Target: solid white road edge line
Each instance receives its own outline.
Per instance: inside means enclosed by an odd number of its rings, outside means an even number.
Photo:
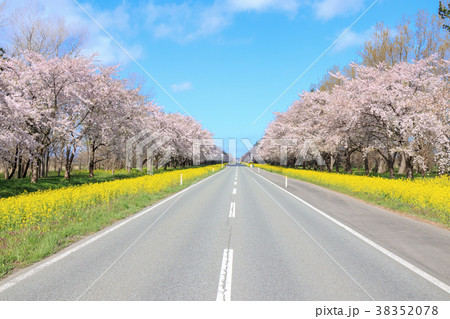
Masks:
[[[358,238],[379,251],[402,265],[426,280],[443,290],[450,295],[450,286],[424,271],[379,245],[364,236],[351,228],[335,219],[302,199],[291,193],[287,190],[283,188],[264,177],[256,174],[270,183],[287,193],[315,211],[331,221],[349,232]]]
[[[256,180],[252,178],[255,183],[284,211],[284,213],[296,223],[298,227],[300,227],[307,236],[323,251],[341,270],[365,293],[368,297],[374,301],[376,301],[375,300],[365,288],[352,276],[350,274],[318,241],[290,214],[285,209],[279,202],[272,197],[270,193],[259,184]]]
[[[141,212],[131,216],[114,226],[105,230],[101,231],[96,235],[90,239],[86,241],[79,244],[75,244],[76,246],[64,252],[53,257],[49,257],[49,260],[46,261],[18,276],[8,281],[4,284],[0,286],[0,293],[37,273],[62,259],[83,248],[91,244],[101,238],[114,231],[135,219],[140,217],[148,213],[154,209],[169,201],[205,181],[214,176],[216,176],[225,171],[224,169],[220,172],[212,175],[190,186],[185,189],[180,191],[156,204],[148,208]]]
[[[223,255],[222,263],[219,281],[218,287],[218,291],[216,301],[231,301],[231,287],[232,275],[233,253],[233,249],[225,249]]]
[[[127,247],[119,257],[115,259],[113,263],[108,267],[107,266],[106,270],[91,283],[75,301],[79,301],[97,282],[120,260],[125,254],[128,251],[137,243],[139,239],[145,235],[166,213],[172,208],[174,204],[178,202],[178,200],[182,198],[181,196],[178,196],[164,212],[140,235]]]

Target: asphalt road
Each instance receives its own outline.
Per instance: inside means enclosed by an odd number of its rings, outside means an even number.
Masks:
[[[285,189],[284,177],[241,166],[232,166],[165,200],[160,203],[79,242],[51,257],[0,281],[0,300],[299,300],[450,300],[450,233],[446,230],[374,207],[348,197],[301,182],[289,180]]]

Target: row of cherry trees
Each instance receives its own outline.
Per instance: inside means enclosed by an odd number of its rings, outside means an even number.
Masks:
[[[23,178],[29,175],[32,182],[36,182],[39,177],[48,174],[50,158],[59,158],[64,165],[65,177],[69,180],[75,158],[83,149],[88,155],[89,172],[92,177],[96,163],[107,160],[114,163],[114,167],[124,167],[126,152],[125,144],[128,139],[146,130],[165,137],[165,142],[155,155],[157,164],[159,158],[169,158],[174,165],[188,164],[192,159],[192,139],[211,139],[213,135],[192,118],[178,114],[167,114],[152,102],[127,80],[119,78],[117,66],[103,66],[90,58],[75,56],[51,57],[31,52],[24,52],[14,57],[4,56],[0,61],[0,163],[3,167],[5,178]],[[216,148],[212,146],[205,151],[218,152]]]
[[[440,173],[449,171],[449,101],[448,61],[450,57],[450,35],[439,16],[420,9],[413,17],[405,16],[393,29],[380,22],[375,27],[374,32],[358,52],[360,61],[343,67],[333,66],[318,84],[311,86],[310,92],[304,92],[300,97],[286,112],[276,114],[276,118],[269,126],[264,137],[252,151],[256,155],[260,155],[269,162],[276,163],[287,153],[287,164],[325,168],[331,170],[334,165],[337,171],[342,165],[349,173],[354,165],[364,163],[366,175],[370,172],[372,165],[375,172],[382,173],[387,170],[394,176],[394,164],[398,164],[400,172],[412,177],[413,167],[423,174],[437,166]]]
[[[335,83],[330,90],[318,90],[302,93],[299,99],[285,113],[276,113],[276,118],[267,128],[264,137],[254,151],[268,162],[279,163],[283,141],[288,151],[288,163],[300,165],[311,159],[319,159],[330,171],[334,162],[337,168],[342,164],[349,173],[352,169],[351,156],[357,151],[365,157],[367,167],[367,155],[376,153],[385,162],[392,178],[394,174],[394,162],[400,156],[404,157],[407,177],[413,178],[413,167],[417,167],[423,174],[430,168],[427,156],[432,155],[440,173],[450,172],[450,123],[449,104],[450,96],[449,75],[449,61],[433,56],[414,62],[402,62],[391,65],[383,62],[373,66],[351,64],[352,76],[344,76],[340,73],[330,75]]]

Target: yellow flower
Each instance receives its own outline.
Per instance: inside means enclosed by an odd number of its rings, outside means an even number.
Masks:
[[[378,177],[361,176],[296,169],[265,165],[256,164],[255,166],[267,169],[287,176],[328,186],[336,186],[357,193],[373,194],[397,200],[403,203],[409,204],[413,207],[432,212],[434,216],[446,224],[450,223],[450,176],[444,176],[433,178],[417,178],[413,180],[401,179],[389,179]]]
[[[128,197],[140,193],[153,194],[165,189],[179,185],[180,181],[180,174],[183,174],[183,183],[189,183],[200,177],[210,174],[214,167],[216,172],[220,170],[221,165],[215,165],[213,166],[187,169],[179,171],[171,171],[150,176],[150,175],[134,178],[118,180],[109,182],[86,184],[79,186],[73,186],[55,190],[39,191],[31,193],[24,193],[20,195],[12,197],[0,199],[0,230],[4,229],[27,228],[39,224],[50,222],[59,222],[65,220],[83,219],[77,216],[77,212],[96,205],[107,203],[119,198]]]

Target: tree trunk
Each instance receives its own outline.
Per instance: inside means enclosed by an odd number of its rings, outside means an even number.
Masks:
[[[10,180],[13,177],[16,170],[16,164],[14,164],[12,168],[11,173],[9,173],[6,177],[6,179]]]
[[[332,171],[335,163],[335,157],[332,155],[330,155],[330,172]]]
[[[70,180],[70,168],[66,162],[65,166],[65,170],[64,179],[69,180]]]
[[[387,169],[386,162],[383,158],[379,158],[378,163],[377,173],[380,174],[381,174],[385,173]]]
[[[37,170],[37,172],[38,180],[41,176],[41,164],[42,164],[40,160],[39,162]]]
[[[407,167],[405,166],[407,166],[405,156],[407,156],[403,153],[402,153],[400,161],[399,169],[398,170],[398,174],[406,174]]]
[[[45,177],[45,166],[47,155],[46,151],[45,153],[44,151],[40,167],[40,177]]]
[[[331,155],[326,153],[322,153],[321,155],[325,163],[326,168],[328,172],[331,172]]]
[[[405,165],[406,177],[409,179],[413,179],[413,157],[408,155],[404,154],[403,158],[405,159]]]
[[[66,147],[66,151],[65,168],[65,174],[64,178],[69,181],[72,168],[72,165],[75,154],[75,147],[73,151],[71,146],[68,147]]]
[[[339,154],[337,155],[336,156],[334,160],[335,169],[338,174],[339,172],[339,167],[340,163],[339,158]]]
[[[45,167],[45,177],[48,177],[49,170],[50,160],[50,152],[48,152],[47,155]]]
[[[374,173],[378,172],[378,171],[380,164],[380,160],[379,158],[375,156],[374,161],[375,162],[372,171]]]
[[[55,154],[54,165],[54,170],[56,173],[57,169],[58,159],[55,151],[54,156]]]
[[[24,169],[22,173],[21,178],[26,178],[27,174],[31,161],[32,160],[28,159]]]
[[[389,154],[388,156],[387,163],[388,168],[390,176],[390,178],[394,178],[395,176],[394,168],[396,153],[394,153],[394,155]]]
[[[22,175],[23,165],[22,160],[23,162],[22,155],[19,155],[18,160],[17,177],[19,179],[20,179]]]
[[[95,159],[95,142],[91,142],[90,147],[89,167],[89,177],[94,177]]]
[[[95,163],[91,160],[89,163],[89,177],[92,177],[90,178],[94,177]]]
[[[419,170],[420,172],[422,177],[425,177],[427,169],[423,169],[421,166]]]
[[[8,173],[8,167],[6,163],[4,166],[4,178],[7,179],[9,174]]]
[[[352,173],[351,156],[352,153],[350,152],[346,152],[345,157],[345,172],[350,174]]]
[[[368,154],[366,154],[366,156],[364,158],[364,163],[365,175],[369,175],[370,171],[369,169],[369,165]]]
[[[89,166],[91,162],[91,155],[92,157],[89,145],[89,143],[87,143],[87,150],[88,158],[87,165],[88,163],[88,168],[89,170]],[[130,172],[129,170],[128,172]]]
[[[148,160],[147,165],[147,174],[149,175],[153,175],[153,159],[151,156]]]
[[[69,180],[71,175],[70,176],[72,167],[73,154],[71,155],[67,154],[68,158],[66,158],[65,165],[65,174],[64,178],[67,180]]]
[[[18,164],[18,160],[19,148],[17,145],[16,148],[14,160],[11,172],[7,177],[6,179],[11,179],[14,175]]]
[[[58,175],[58,177],[60,177],[63,166],[64,151],[62,147],[61,150],[61,151],[59,159]]]
[[[36,184],[38,180],[39,176],[40,160],[41,159],[35,159],[32,164],[31,181],[30,179],[31,183]]]

